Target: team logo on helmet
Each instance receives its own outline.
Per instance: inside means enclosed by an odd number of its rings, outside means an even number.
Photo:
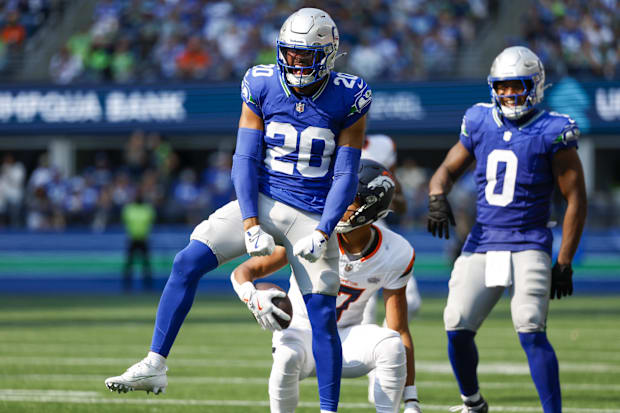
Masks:
[[[389,175],[389,173],[385,172],[383,174],[378,176],[371,181],[367,184],[369,189],[374,189],[378,187],[383,187],[387,193],[391,188],[395,188],[395,183]],[[384,196],[384,192],[380,192],[379,196]]]

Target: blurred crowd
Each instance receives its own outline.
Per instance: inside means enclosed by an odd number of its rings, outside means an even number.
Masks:
[[[10,63],[21,58],[24,51],[25,44],[49,18],[53,13],[62,13],[65,7],[66,0],[0,0],[0,71],[5,72],[12,69]]]
[[[230,152],[222,151],[205,152],[203,166],[196,162],[180,162],[181,157],[160,134],[137,131],[130,136],[121,156],[114,161],[108,152],[97,152],[90,163],[73,176],[64,176],[50,164],[47,153],[42,154],[36,167],[30,171],[9,152],[0,153],[0,228],[26,229],[34,231],[59,231],[69,227],[89,228],[98,233],[112,225],[120,224],[123,207],[139,198],[156,208],[157,224],[182,224],[191,227],[197,224],[212,212],[235,198],[235,194],[230,177],[232,157]],[[407,229],[424,229],[426,225],[428,182],[434,170],[420,165],[409,152],[401,153],[396,173],[407,201],[406,214],[387,216],[388,223]],[[454,234],[456,239],[464,239],[475,220],[475,201],[477,196],[472,171],[468,170],[455,185],[450,196],[457,224]],[[589,228],[602,228],[620,225],[620,188],[602,192],[594,192],[590,195],[588,224]],[[552,211],[552,220],[559,220],[563,215],[563,203],[560,196],[555,194]]]
[[[522,38],[513,39],[514,43],[523,44],[523,40],[542,60],[549,76],[570,75],[574,76],[616,79],[620,77],[620,19],[620,6],[617,0],[530,0],[522,20]]]
[[[6,153],[0,166],[0,227],[24,228],[37,231],[62,230],[69,226],[88,227],[95,231],[104,231],[108,226],[120,223],[122,207],[139,197],[155,207],[159,223],[182,223],[194,226],[216,209],[235,198],[230,176],[232,157],[230,153],[215,152],[206,157],[204,168],[181,167],[178,155],[167,142],[156,133],[146,134],[138,130],[129,139],[124,150],[122,163],[114,165],[105,151],[96,153],[93,164],[73,176],[63,176],[59,170],[50,165],[48,154],[42,154],[35,169],[29,175],[21,163],[16,161],[11,153]]]
[[[50,59],[49,74],[52,81],[62,84],[77,82],[116,82],[182,80],[238,81],[249,66],[275,62],[275,40],[282,22],[295,9],[318,4],[304,0],[97,0],[88,27],[73,33],[65,44]],[[455,73],[460,53],[475,42],[482,29],[497,16],[500,0],[372,0],[351,4],[345,1],[325,0],[319,5],[328,10],[338,25],[341,36],[340,52],[346,53],[335,63],[338,70],[358,74],[367,79],[412,80],[446,78]],[[542,59],[550,77],[568,75],[618,78],[620,74],[620,8],[617,0],[527,0],[523,2],[521,34],[507,38],[509,44],[524,44],[532,48]],[[0,71],[9,68],[8,62],[23,52],[25,42],[48,20],[49,16],[64,9],[69,0],[0,0]],[[505,35],[499,27],[493,33]]]
[[[130,82],[136,79],[147,82],[165,79],[238,81],[251,65],[275,63],[275,41],[282,23],[288,15],[299,8],[316,4],[299,0],[242,0],[224,1],[202,0],[98,0],[90,28],[74,34],[50,62],[50,75],[55,82],[64,83],[83,81]],[[358,74],[368,79],[387,78],[394,80],[429,78],[449,74],[460,47],[473,42],[480,27],[496,9],[498,0],[373,0],[361,2],[327,1],[320,3],[336,21],[341,35],[340,52],[348,53],[337,62],[337,69]]]

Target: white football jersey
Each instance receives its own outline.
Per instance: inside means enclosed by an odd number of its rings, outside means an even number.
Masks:
[[[380,134],[378,135],[368,135],[365,140],[361,155],[361,159],[369,159],[374,161],[380,163],[387,168],[390,169],[395,165],[397,160],[395,143],[389,136]]]
[[[342,328],[354,325],[361,324],[364,309],[369,299],[381,288],[392,289],[398,289],[406,286],[408,281],[412,276],[415,253],[413,248],[407,240],[400,235],[384,227],[373,225],[377,235],[376,247],[364,257],[352,260],[340,246],[339,274],[340,278],[340,288],[337,300],[337,307],[338,327]],[[301,293],[295,281],[294,275],[290,277],[289,297],[292,303],[294,313],[291,325],[296,328],[310,328],[306,307]]]

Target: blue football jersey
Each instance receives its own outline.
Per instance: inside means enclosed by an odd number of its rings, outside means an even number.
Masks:
[[[528,249],[544,250],[551,254],[552,234],[547,225],[550,214],[550,200],[554,185],[552,169],[552,158],[557,151],[566,148],[577,147],[578,127],[569,116],[540,110],[521,126],[503,121],[493,104],[480,103],[468,109],[462,123],[460,141],[475,158],[477,163],[474,173],[477,189],[477,221],[469,235],[463,248],[466,252],[484,252],[494,250],[522,251]]]
[[[259,172],[259,191],[277,200],[312,213],[322,213],[326,197],[332,183],[335,154],[340,132],[360,119],[369,109],[373,94],[364,80],[356,76],[332,71],[319,90],[313,96],[296,96],[285,83],[275,65],[259,65],[251,68],[247,71],[242,82],[241,97],[248,107],[264,120],[265,129],[263,151],[263,160]]]

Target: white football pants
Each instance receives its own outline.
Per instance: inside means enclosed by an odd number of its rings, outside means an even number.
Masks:
[[[456,260],[449,283],[449,293],[446,307],[444,311],[444,322],[446,330],[464,330],[477,331],[503,293],[505,288],[509,288],[511,296],[511,312],[513,324],[516,331],[525,333],[543,331],[545,330],[549,301],[549,295],[551,279],[551,258],[546,252],[538,250],[527,250],[518,252],[511,252],[509,265],[512,285],[510,287],[486,287],[485,281],[486,261],[486,253],[464,253]]]
[[[339,290],[339,280],[338,269],[339,251],[336,236],[330,237],[325,253],[316,262],[312,263],[293,254],[293,245],[300,239],[312,233],[320,221],[321,216],[297,209],[259,193],[258,204],[259,220],[261,228],[272,236],[277,244],[285,247],[288,259],[302,294],[315,293],[336,296]],[[208,246],[216,256],[220,265],[230,260],[246,254],[245,240],[240,208],[237,201],[233,201],[218,209],[206,220],[197,225],[189,239],[201,241]]]
[[[376,413],[394,413],[398,412],[406,379],[406,358],[405,349],[398,333],[392,330],[374,325],[357,325],[338,330],[342,341],[343,361],[343,378],[362,377],[374,369],[376,375],[374,394]],[[269,389],[271,413],[293,413],[299,401],[299,381],[307,377],[315,375],[315,365],[312,352],[312,335],[310,329],[291,328],[273,334],[273,363],[269,383]]]

